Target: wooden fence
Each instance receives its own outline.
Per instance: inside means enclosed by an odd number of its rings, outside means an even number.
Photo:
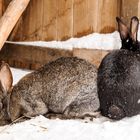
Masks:
[[[85,35],[94,32],[100,32],[105,33],[114,31],[116,27],[116,24],[115,17],[120,15],[120,10],[121,0],[31,0],[30,4],[29,5],[23,15],[20,19],[15,28],[11,34],[9,38],[9,40],[18,41],[27,41],[36,40],[65,40],[71,37],[77,37]],[[3,12],[11,0],[0,0],[3,4]]]
[[[135,15],[140,17],[140,0],[79,0],[31,0],[27,8],[18,22],[16,26],[10,35],[8,40],[13,41],[31,41],[42,40],[46,41],[53,40],[65,40],[71,37],[77,37],[89,34],[93,32],[103,33],[107,33],[112,32],[116,29],[116,16],[119,16],[125,19],[127,23],[129,22],[131,17]],[[30,69],[36,69],[42,65],[58,58],[62,56],[76,56],[87,60],[98,67],[102,59],[109,51],[104,51],[81,49],[74,49],[73,51],[54,49],[20,45],[9,44],[5,44],[3,48],[0,52],[0,60],[3,60],[9,63],[11,66]],[[7,6],[11,0],[0,0],[0,16],[3,14]]]
[[[135,15],[139,16],[140,12],[140,0],[85,0],[32,0],[23,15],[20,19],[15,28],[11,34],[8,40],[17,41],[23,41],[42,40],[46,41],[53,40],[65,40],[71,37],[77,37],[85,35],[93,32],[106,33],[113,32],[116,28],[116,24],[115,17],[118,16],[124,17],[128,21],[131,16]],[[11,0],[0,0],[0,14],[1,15]]]

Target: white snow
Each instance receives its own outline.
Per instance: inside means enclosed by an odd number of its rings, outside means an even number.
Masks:
[[[138,140],[140,137],[139,135],[140,131],[140,115],[135,116],[130,118],[126,118],[119,121],[113,121],[101,116],[98,118],[93,119],[93,121],[86,120],[72,120],[74,119],[68,120],[53,119],[51,120],[46,118],[42,116],[38,116],[29,120],[19,123],[10,125],[2,126],[0,128],[0,140],[113,140],[125,140],[123,139],[132,140]],[[21,70],[19,69],[11,68],[12,70],[13,75],[14,79],[14,84],[23,76],[30,72],[30,71]]]
[[[38,46],[42,47],[55,48],[71,50],[74,48],[80,48],[93,49],[106,50],[110,50],[119,49],[121,46],[121,41],[120,36],[118,31],[114,31],[116,32],[104,34],[96,33],[89,34],[89,35],[78,38],[71,38],[65,41],[34,41],[22,42],[18,42],[6,41],[7,43],[25,45]],[[138,39],[140,42],[140,29],[139,27],[138,34]]]
[[[13,85],[15,85],[19,80],[20,79],[27,74],[31,72],[32,71],[27,70],[23,70],[14,68],[11,68],[12,73],[14,80],[13,81]]]
[[[99,118],[93,120],[88,122],[84,120],[62,120],[58,119],[50,120],[42,116],[39,116],[30,120],[24,121],[24,122],[11,125],[7,126],[0,127],[0,139],[3,140],[113,140],[125,140],[123,139],[132,140],[138,140],[140,136],[139,137],[140,127],[140,115],[130,118],[126,118],[120,121],[114,122],[103,117]]]
[[[115,49],[119,49],[121,46],[121,42],[119,34],[116,30],[115,32],[107,34],[105,34],[93,33],[83,37],[77,38],[71,38],[65,41],[48,41],[50,42],[42,41],[25,42],[17,42],[5,41],[8,43],[22,44],[27,45],[36,46],[52,48],[66,49],[71,50],[74,48],[82,48],[95,49],[110,50]]]

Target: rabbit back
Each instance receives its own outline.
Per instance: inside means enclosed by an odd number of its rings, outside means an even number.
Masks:
[[[96,67],[84,60],[74,57],[72,58],[61,58],[47,66],[48,67],[49,65],[49,76],[47,73],[47,76],[49,83],[45,84],[47,90],[47,94],[48,98],[47,103],[49,110],[56,113],[65,113],[65,115],[70,116],[79,116],[84,115],[82,114],[89,111],[93,112],[96,111],[99,107],[99,103],[97,93],[97,71]],[[48,69],[44,71],[48,73]]]
[[[16,101],[15,106],[17,106],[16,103],[21,104],[22,108],[24,108],[24,110],[30,114],[27,115],[32,116],[38,114],[44,114],[49,112],[58,113],[62,113],[66,115],[67,116],[72,116],[79,117],[86,114],[90,112],[91,114],[97,110],[98,110],[99,106],[99,102],[97,94],[97,68],[85,60],[74,57],[69,57],[65,58],[63,57],[47,64],[38,70],[24,77],[19,81],[17,85],[14,86],[12,95],[11,97],[13,101],[15,97],[17,99],[16,95],[20,97],[19,103],[17,102]],[[15,104],[12,101],[11,100],[11,104]],[[11,108],[11,113],[12,111],[12,106]],[[10,114],[16,114],[14,113],[16,112],[12,113]]]

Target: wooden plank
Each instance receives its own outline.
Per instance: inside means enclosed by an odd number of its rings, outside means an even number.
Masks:
[[[2,10],[3,8],[3,14],[4,12],[8,6],[11,1],[12,0],[2,0],[3,2],[3,6]]]
[[[103,50],[88,49],[80,48],[82,49],[76,48],[74,48],[73,51],[73,56],[75,56],[86,60],[93,64],[98,68],[101,62],[105,55],[109,53],[109,51]]]
[[[36,0],[32,0],[29,5],[27,10],[25,12],[22,18],[23,18],[22,28],[25,28],[23,29],[22,30],[22,40],[24,41],[28,41],[26,40],[30,41],[37,40],[42,40],[42,23],[43,7],[43,2],[42,0],[40,1]]]
[[[140,1],[140,0],[132,0],[134,1],[130,0],[122,0],[121,13],[121,17],[125,20],[127,24],[130,24],[130,20],[132,16],[139,16],[140,15],[139,11],[140,7],[139,8],[140,4],[139,5]]]
[[[15,26],[8,38],[8,40],[13,41],[22,41],[23,37],[23,29],[24,31],[23,22],[23,16],[21,16]]]
[[[88,0],[88,19],[89,25],[88,25],[90,29],[89,32],[89,33],[94,32],[98,32],[98,19],[99,21],[98,14],[98,9],[99,1],[97,0]]]
[[[139,18],[140,21],[140,0],[138,0],[138,15],[137,15]]]
[[[23,14],[19,19],[14,28],[10,34],[8,38],[8,40],[14,41],[12,40],[18,41],[22,40],[22,35],[23,25],[22,21],[23,23]],[[7,7],[11,1],[12,0],[3,0],[3,13],[4,13]],[[26,11],[28,9],[28,5],[27,7]]]
[[[26,10],[23,14],[23,15],[18,22],[12,33],[9,38],[9,40],[14,41],[27,41],[42,40],[42,21],[43,15],[42,17],[43,13],[43,1],[41,0],[42,1],[36,0],[31,0]]]
[[[58,0],[43,0],[43,25],[42,32],[43,30],[42,36],[43,34],[42,40],[50,41],[51,40],[57,40],[57,11],[58,13],[57,8],[58,5],[57,4]]]
[[[115,31],[116,27],[116,16],[120,16],[120,10],[119,12],[120,6],[120,0],[100,0],[99,4],[98,15],[99,20],[98,21],[98,32],[103,33],[109,33]]]
[[[88,49],[80,48],[75,48],[72,50],[67,50],[51,48],[46,47],[28,46],[14,44],[10,44],[6,43],[0,52],[0,61],[4,61],[10,64],[10,66],[19,68],[30,69],[34,70],[37,69],[43,65],[52,61],[56,60],[57,58],[64,57],[68,57],[75,56],[86,60],[98,67],[99,66],[102,59],[109,51],[101,50]]]
[[[30,0],[20,0],[22,1],[16,0],[12,0],[6,9],[6,10],[0,20],[0,49],[2,48],[10,33],[14,27],[18,20],[22,14],[23,12],[26,8]]]
[[[89,34],[93,32],[107,33],[110,32],[114,31],[116,28],[116,22],[115,18],[116,16],[120,16],[121,2],[122,1],[123,6],[124,5],[129,8],[123,8],[121,13],[126,16],[126,15],[128,15],[123,12],[123,10],[128,11],[132,11],[129,13],[134,13],[129,7],[135,2],[134,6],[139,4],[136,4],[136,0],[132,1],[128,0],[128,5],[126,0],[32,0],[15,28],[9,38],[9,40],[20,41],[45,40],[43,41],[58,40],[64,40],[74,36],[78,37]],[[3,0],[4,2],[4,6],[2,7],[5,7],[7,3],[12,0]],[[137,9],[135,10],[133,7],[133,10],[136,14]],[[129,1],[132,4],[130,5],[129,6]]]
[[[22,29],[22,16],[21,16],[16,24],[14,28],[11,32],[8,38],[8,40],[22,40],[22,32],[19,30]],[[11,1],[12,0],[3,0],[3,13],[4,13],[7,7]],[[28,7],[28,6],[27,5],[27,7]],[[20,28],[19,29],[19,27],[20,27]]]
[[[2,16],[3,12],[3,0],[0,0],[0,18]]]
[[[65,40],[71,37],[72,37],[73,33],[73,0],[67,0],[69,1],[64,0],[60,0],[56,2],[58,2],[58,9],[57,24],[57,40]]]
[[[84,35],[89,34],[90,30],[89,24],[88,21],[88,0],[74,0],[73,11],[73,33],[74,31],[73,35],[77,37],[83,36]]]
[[[68,50],[48,48],[44,47],[30,46],[18,45],[14,44],[10,44],[6,43],[0,52],[0,61],[4,61],[10,64],[10,66],[16,67],[18,68],[33,69],[31,70],[37,69],[43,65],[58,58],[63,56],[68,57],[73,55],[72,52],[73,51]]]

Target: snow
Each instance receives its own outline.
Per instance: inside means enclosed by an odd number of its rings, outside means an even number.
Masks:
[[[15,85],[19,80],[20,79],[27,74],[31,72],[31,71],[28,70],[24,70],[12,68],[11,69],[14,80],[13,81],[13,85]]]
[[[130,118],[125,118],[119,121],[113,121],[100,115],[98,118],[94,118],[92,121],[88,119],[78,120],[79,119],[73,120],[75,119],[65,120],[61,120],[57,118],[55,119],[49,119],[42,116],[38,116],[29,120],[22,122],[9,125],[3,126],[0,127],[0,139],[3,140],[113,140],[125,140],[123,139],[131,140],[135,140],[139,139],[140,125],[140,115],[135,116]],[[14,84],[16,84],[20,78],[29,73],[30,73],[30,71],[11,68],[14,79]]]
[[[65,41],[48,41],[50,42],[42,41],[26,42],[15,42],[7,41],[7,43],[13,43],[23,45],[23,44],[26,45],[36,46],[52,48],[66,49],[71,50],[74,48],[82,48],[95,49],[110,50],[115,49],[119,49],[121,46],[121,42],[119,34],[116,30],[115,32],[106,34],[93,33],[83,37],[77,38],[71,38]]]
[[[38,116],[29,120],[19,123],[3,126],[0,127],[0,140],[113,140],[125,140],[123,139],[130,140],[136,140],[140,138],[139,134],[140,132],[140,115],[135,116],[130,118],[125,118],[119,121],[113,121],[100,115],[98,118],[94,118],[92,121],[87,119],[80,120],[76,119],[76,120],[72,119],[68,120],[61,120],[57,118],[55,119],[49,119],[42,116]],[[105,49],[107,50],[116,49],[120,48],[121,43],[118,32],[116,30],[116,32],[109,34],[96,34],[98,33],[91,34],[87,36],[79,38],[72,38],[66,41],[61,41],[63,42],[58,41],[44,42],[40,41],[36,42],[25,42],[23,43],[27,45],[31,45],[35,46],[59,48],[66,49],[70,49],[70,50],[76,47],[83,48]],[[14,80],[14,84],[16,84],[20,78],[21,78],[25,75],[30,72],[30,71],[11,68],[13,74]],[[17,44],[22,44],[23,42],[17,42]],[[11,43],[13,42],[9,42],[7,43]]]
[[[44,47],[62,49],[72,50],[74,48],[80,48],[93,49],[106,50],[110,50],[119,49],[121,46],[121,41],[120,36],[118,31],[114,31],[116,32],[104,34],[96,33],[89,34],[89,35],[78,38],[71,38],[65,41],[34,41],[22,42],[18,42],[6,41],[7,43],[23,45],[27,45]],[[138,39],[140,42],[140,29],[139,27],[138,34]]]

